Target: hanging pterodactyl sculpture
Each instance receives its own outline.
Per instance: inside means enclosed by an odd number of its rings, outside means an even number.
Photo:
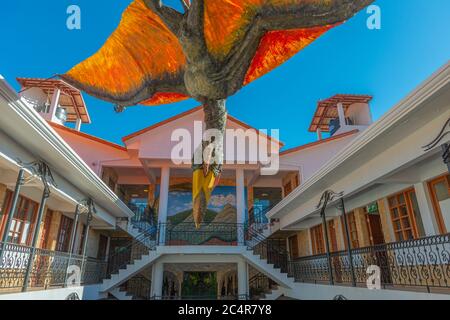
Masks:
[[[226,100],[244,86],[280,65],[311,43],[328,30],[342,23],[375,0],[181,0],[184,10],[183,14],[162,4],[162,0],[136,0],[125,10],[120,24],[104,45],[95,55],[76,66],[61,78],[91,95],[116,104],[119,110],[127,106],[168,104],[193,97],[203,105],[206,129],[214,129],[217,134],[206,139],[194,153],[193,170],[193,213],[196,226],[200,227],[212,192],[219,180],[223,163],[223,135],[227,120]]]

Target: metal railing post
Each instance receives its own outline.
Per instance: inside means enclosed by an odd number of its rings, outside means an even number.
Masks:
[[[80,213],[79,206],[80,208],[80,204],[77,204],[75,210],[75,217],[73,226],[71,232],[71,237],[69,247],[69,254],[71,255],[73,254],[76,238],[76,234],[78,230],[78,225]]]
[[[10,227],[11,229],[12,220],[15,214],[18,201],[20,195],[20,191],[21,187],[24,183],[24,175],[25,169],[22,167],[19,171],[12,200],[11,208],[7,214],[7,219],[3,230],[3,234],[1,239],[0,254],[0,264],[3,260],[3,256],[6,246],[9,235]],[[2,231],[0,228],[0,234]]]
[[[11,226],[12,220],[15,214],[18,201],[20,195],[20,191],[21,187],[24,183],[24,175],[25,169],[22,167],[19,171],[17,179],[13,196],[11,205],[3,231],[3,235],[1,241],[2,243],[6,243],[8,239]]]
[[[88,199],[88,207],[89,209],[87,218],[86,231],[85,235],[83,239],[82,252],[81,276],[83,280],[85,271],[86,255],[88,242],[90,227],[91,222],[93,218],[93,214],[92,210],[93,205],[92,200]]]
[[[344,201],[344,197],[342,195],[341,200],[341,207],[344,223],[345,231],[347,242],[347,252],[349,261],[351,276],[352,282],[352,286],[356,288],[356,278],[354,269],[353,260],[352,254],[350,233],[349,230],[347,217],[345,207]]]
[[[329,241],[328,237],[327,226],[325,210],[326,212],[326,206],[323,206],[322,211],[321,209],[322,224],[323,226],[326,245],[326,254],[328,263],[329,273],[329,277],[330,285],[334,285],[334,280],[332,264],[331,257]]]
[[[71,264],[74,248],[75,245],[76,235],[78,228],[78,222],[80,214],[79,208],[80,206],[81,205],[77,204],[75,210],[75,217],[73,226],[71,232],[71,237],[69,247],[69,256],[66,271],[64,286],[67,287],[67,275],[68,277],[67,270]]]
[[[36,247],[39,236],[40,229],[47,200],[50,195],[49,189],[45,188],[42,197],[38,212],[38,215],[35,227],[33,231],[33,238],[31,246],[31,250],[28,262],[25,276],[22,289],[23,293],[27,290],[34,262],[34,258],[36,250]]]
[[[343,193],[336,193],[330,190],[326,190],[322,195],[318,205],[317,204],[317,209],[321,208],[322,225],[323,225],[324,232],[326,244],[326,255],[328,263],[329,273],[330,285],[334,285],[333,269],[332,264],[330,249],[329,241],[327,224],[326,217],[326,209],[329,202],[334,200],[336,196],[342,197]]]

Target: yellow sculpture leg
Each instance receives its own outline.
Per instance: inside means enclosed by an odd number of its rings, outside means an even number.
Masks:
[[[206,211],[209,202],[213,191],[215,187],[216,178],[213,172],[211,171],[205,176],[202,169],[194,170],[193,177],[193,187],[192,191],[193,197],[193,217],[196,227],[200,228],[201,224],[203,221],[203,216]]]

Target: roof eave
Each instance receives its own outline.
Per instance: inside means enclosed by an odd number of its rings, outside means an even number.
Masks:
[[[65,162],[68,169],[77,170],[80,174],[80,181],[71,181],[75,186],[84,193],[88,193],[87,186],[89,185],[100,191],[101,199],[93,199],[108,204],[113,209],[111,213],[116,217],[131,217],[135,215],[117,196],[88,166],[75,152],[56,132],[44,119],[31,108],[26,105],[20,98],[16,92],[6,81],[0,74],[0,95],[14,110],[22,118],[27,122],[27,126],[33,131],[33,136],[37,138],[44,137],[41,142],[46,144],[57,154],[61,155]]]
[[[383,116],[357,137],[339,153],[335,156],[301,186],[296,189],[274,207],[266,214],[270,218],[279,218],[288,211],[287,207],[293,200],[297,198],[303,193],[314,186],[316,183],[330,174],[341,164],[364,147],[371,143],[375,138],[401,121],[410,113],[419,107],[437,91],[446,85],[450,80],[450,62],[448,62],[411,93],[390,110]]]

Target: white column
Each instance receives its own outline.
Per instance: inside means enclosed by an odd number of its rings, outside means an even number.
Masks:
[[[79,132],[81,129],[82,122],[81,118],[77,118],[76,121],[75,126],[75,130]]]
[[[345,126],[346,126],[346,121],[345,114],[342,102],[337,104],[337,109],[339,117],[340,124],[341,128]]]
[[[321,128],[318,128],[316,132],[317,133],[317,137],[319,141],[322,140],[322,132]]]
[[[244,169],[236,169],[236,191],[237,213],[237,224],[242,225],[245,223],[245,188]],[[243,230],[238,229],[238,245],[244,245],[244,234]]]
[[[238,294],[240,299],[244,299],[248,294],[248,273],[247,264],[244,260],[240,260],[237,265],[238,269]]]
[[[170,169],[167,165],[167,167],[161,167],[161,174],[160,195],[159,204],[158,217],[158,221],[161,227],[160,232],[160,245],[165,245],[165,224],[167,223],[168,199],[169,194],[170,174]]]
[[[159,299],[162,297],[163,291],[162,293],[163,286],[164,268],[164,264],[160,262],[153,263],[152,270],[151,293],[151,297],[156,297],[154,298]]]
[[[55,90],[52,97],[49,113],[50,115],[50,121],[54,122],[57,121],[57,122],[59,121],[55,116],[56,110],[58,106],[60,98],[61,91],[59,89],[55,89]]]
[[[417,200],[426,236],[432,236],[437,234],[433,221],[433,214],[434,210],[433,210],[431,202],[428,200],[426,187],[425,187],[424,183],[416,183],[414,187]]]

